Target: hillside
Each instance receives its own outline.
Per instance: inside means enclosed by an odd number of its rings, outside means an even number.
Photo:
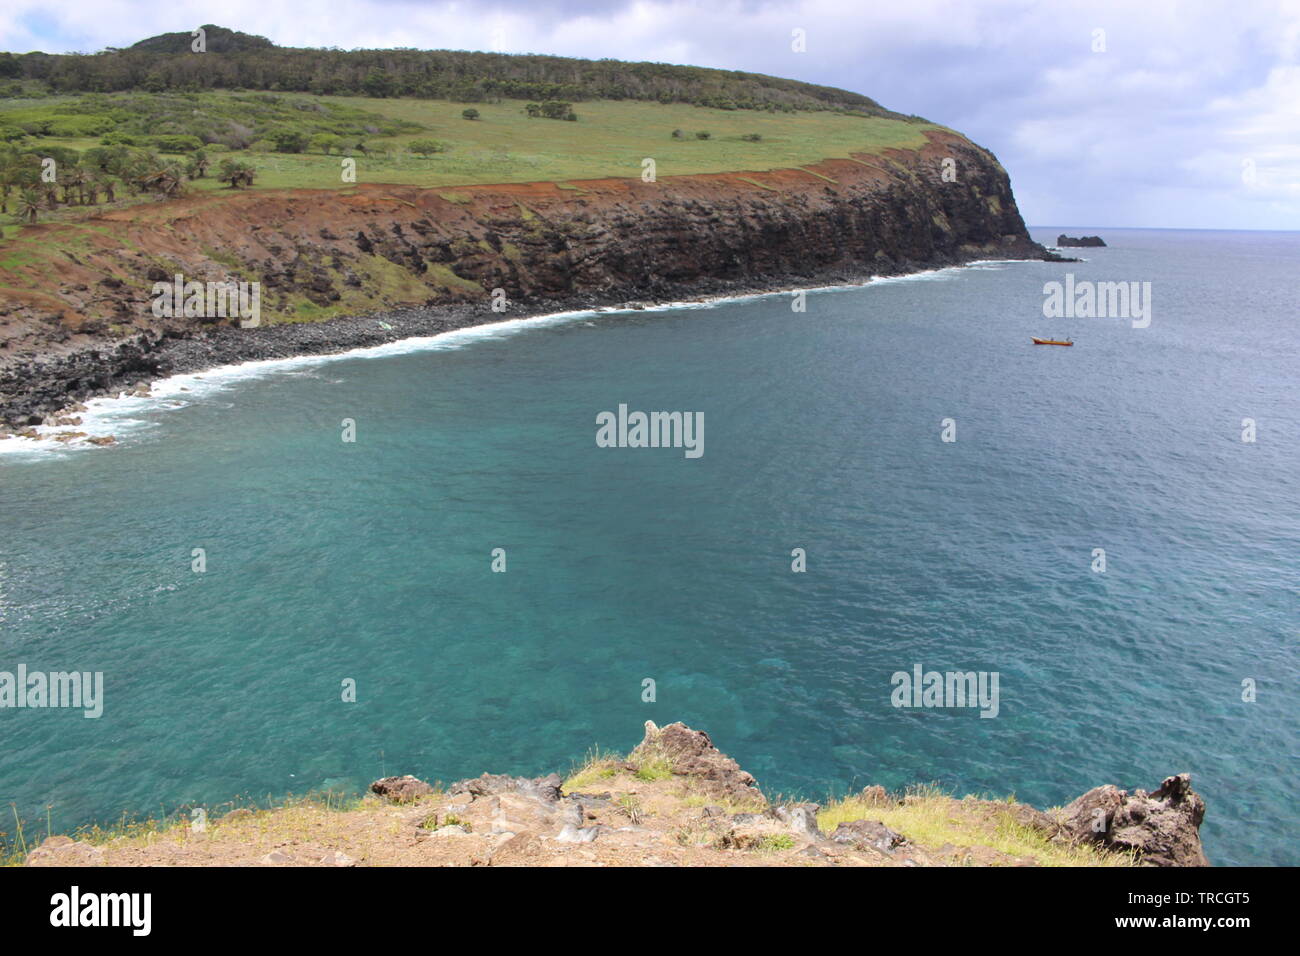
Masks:
[[[877,785],[825,804],[771,800],[736,762],[717,749],[707,734],[678,723],[661,728],[647,721],[644,739],[628,756],[594,755],[564,778],[557,774],[533,779],[486,774],[441,788],[409,775],[376,780],[364,801],[327,796],[271,809],[234,808],[194,826],[194,814],[68,836],[51,836],[19,859],[37,866],[812,866],[885,867],[1012,866],[1206,866],[1198,834],[1205,807],[1184,775],[1168,778],[1158,791],[1128,793],[1111,786],[1095,788],[1064,807],[1045,812],[1012,800],[956,799],[929,787],[893,796]]]
[[[0,418],[18,429],[71,421],[68,404],[206,365],[347,348],[542,312],[836,283],[987,258],[1051,258],[1026,232],[1006,174],[993,155],[951,130],[881,110],[864,97],[766,77],[651,65],[577,61],[515,56],[496,76],[527,76],[535,93],[571,97],[530,103],[495,94],[473,107],[432,97],[288,92],[277,71],[296,56],[317,66],[365,53],[282,50],[258,38],[212,28],[209,54],[174,52],[185,34],[167,35],[92,58],[0,59],[0,72],[15,77],[0,105]],[[261,72],[244,63],[243,83],[277,87],[277,92],[225,91],[218,80],[196,85],[164,72],[160,83],[95,79],[95,88],[130,92],[50,93],[51,88],[75,88],[60,71],[153,58],[159,64],[269,56]],[[178,276],[203,283],[258,283],[260,313],[249,329],[227,313],[161,315],[151,308],[156,283]],[[383,55],[425,57],[426,76],[446,77],[441,54],[381,50]],[[462,77],[501,58],[486,53],[466,56]],[[327,321],[320,331],[302,332],[298,325]],[[759,102],[777,92],[794,100]]]

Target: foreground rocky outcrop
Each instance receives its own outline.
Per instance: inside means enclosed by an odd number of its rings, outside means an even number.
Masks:
[[[1199,829],[1205,814],[1204,800],[1191,789],[1190,774],[1182,773],[1165,779],[1159,788],[1151,794],[1139,789],[1131,795],[1111,785],[1094,788],[1073,801],[1058,812],[1054,822],[1059,826],[1058,837],[1076,842],[1092,842],[1110,849],[1132,851],[1144,866],[1210,866],[1199,840]]]
[[[169,202],[107,211],[85,222],[28,226],[14,245],[27,244],[0,269],[0,418],[16,426],[35,424],[71,401],[123,389],[150,378],[238,361],[333,351],[542,312],[843,282],[989,258],[1055,258],[1027,235],[1006,173],[991,154],[951,131],[931,129],[919,150],[893,149],[789,169],[660,178],[656,183],[629,178],[429,189],[373,184],[337,191],[267,191],[197,195]],[[238,319],[154,315],[152,288],[178,275],[195,282],[256,281],[260,283],[262,328],[241,328]]]
[[[1197,832],[1205,809],[1185,774],[1170,778],[1152,795],[1100,786],[1052,814],[1018,803],[917,793],[893,797],[878,785],[824,807],[808,802],[772,803],[738,764],[715,747],[708,734],[677,723],[661,728],[647,721],[643,740],[627,757],[594,760],[564,781],[558,774],[535,778],[482,774],[440,790],[411,775],[387,777],[370,785],[373,796],[356,808],[338,811],[301,803],[270,811],[235,810],[201,830],[184,824],[159,832],[90,843],[56,835],[27,855],[27,865],[287,865],[310,866],[394,865],[621,866],[863,866],[1206,865]]]

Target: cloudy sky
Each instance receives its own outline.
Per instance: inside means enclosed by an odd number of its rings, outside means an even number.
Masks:
[[[54,5],[45,0],[6,0],[0,15],[0,50],[85,53],[211,22],[268,37],[281,45],[479,49],[683,63],[775,74],[859,91],[900,112],[913,113],[958,129],[997,154],[1010,173],[1021,209],[1030,225],[1275,229],[1300,229],[1300,0],[1042,0],[606,0],[497,0],[493,2],[420,2],[416,0],[246,0],[149,2],[96,0]],[[806,52],[792,51],[792,30],[806,31]]]

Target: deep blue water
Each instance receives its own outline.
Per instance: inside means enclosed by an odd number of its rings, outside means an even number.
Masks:
[[[686,308],[573,316],[327,361],[311,360],[173,382],[171,400],[120,402],[99,417],[123,441],[114,448],[0,454],[0,668],[104,671],[105,715],[94,721],[68,710],[0,710],[0,795],[41,831],[48,804],[56,831],[94,820],[325,787],[360,789],[385,772],[449,780],[486,771],[532,774],[565,768],[591,747],[630,749],[646,719],[703,727],[770,791],[814,797],[865,785],[928,782],[1053,806],[1103,782],[1153,790],[1166,774],[1187,770],[1210,807],[1202,833],[1215,864],[1297,864],[1297,636],[1300,625],[1300,336],[1296,305],[1300,234],[1107,231],[1110,245],[1077,264],[999,263],[809,295],[803,314],[783,295]],[[1044,319],[1042,284],[1069,272],[1081,279],[1152,281],[1152,325],[1135,330],[1127,319]],[[692,461],[675,449],[598,449],[594,416],[617,407],[704,412],[705,455]],[[919,663],[926,669],[999,672],[1000,713],[891,707],[891,675]],[[1071,334],[1075,348],[1032,347],[1030,335]],[[490,571],[492,548],[506,549],[507,573]],[[794,547],[807,549],[807,573],[791,573]],[[206,548],[207,572],[191,571],[191,549]],[[359,701],[340,700],[343,679],[356,679]],[[942,419],[956,420],[957,442],[941,442]],[[340,441],[342,419],[356,420],[357,441]],[[1241,441],[1243,417],[1257,421],[1257,441]],[[657,681],[657,702],[640,700],[645,677]],[[1107,572],[1093,573],[1093,548],[1106,549]],[[1257,681],[1257,701],[1242,701],[1242,680]]]

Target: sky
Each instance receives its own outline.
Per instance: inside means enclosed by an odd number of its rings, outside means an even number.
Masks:
[[[1264,229],[1300,229],[1300,0],[888,0],[491,0],[487,2],[398,0],[249,0],[142,2],[135,0],[82,0],[70,5],[45,0],[6,0],[0,12],[0,50],[87,53],[210,22],[267,37],[281,45],[351,48],[384,47],[474,49],[667,62],[760,72],[839,87],[869,95],[886,107],[953,127],[994,152],[1008,170],[1023,217],[1032,226]],[[794,50],[796,30],[803,31],[803,51]]]

